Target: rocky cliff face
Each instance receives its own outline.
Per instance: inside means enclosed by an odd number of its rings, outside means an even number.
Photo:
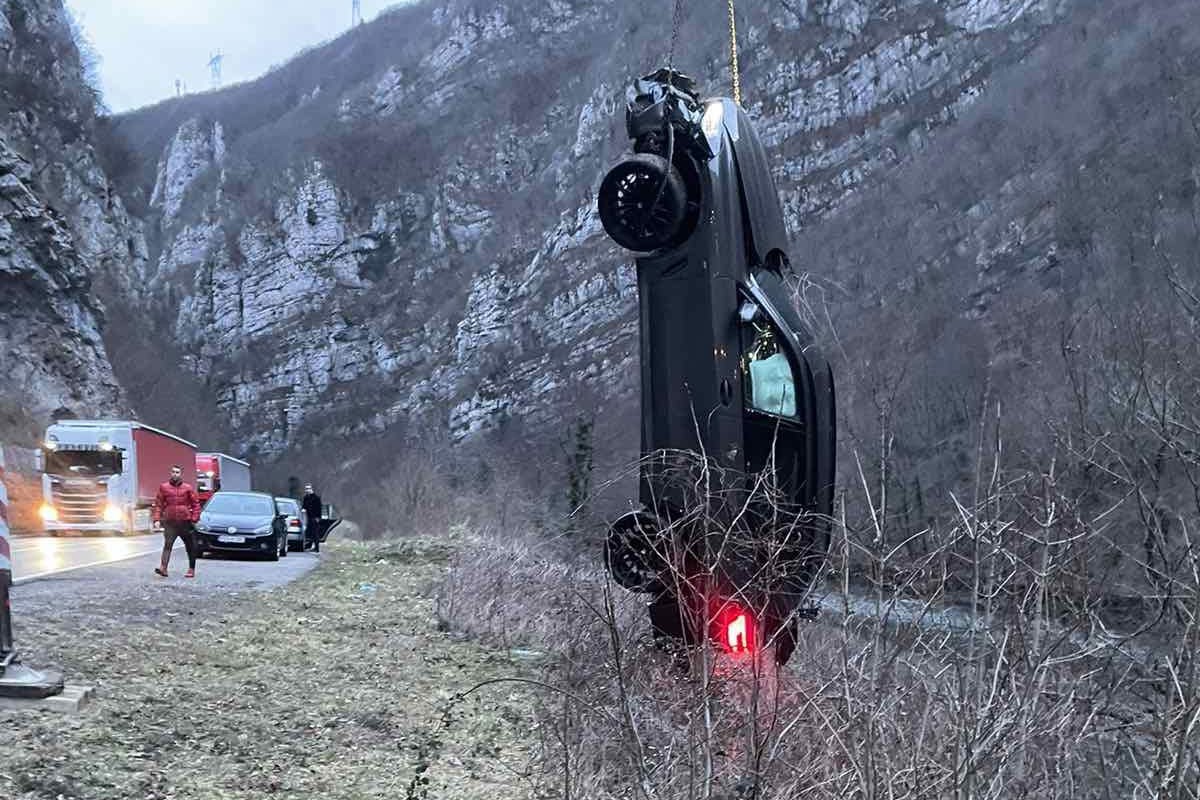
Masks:
[[[628,259],[605,242],[592,201],[601,174],[625,147],[620,113],[624,84],[662,60],[669,20],[634,3],[512,2],[480,8],[469,2],[424,3],[395,11],[252,84],[212,96],[171,101],[129,116],[120,125],[149,167],[127,191],[148,196],[156,239],[151,280],[180,293],[175,333],[192,354],[194,369],[215,384],[225,413],[253,432],[247,444],[271,454],[315,430],[376,431],[408,418],[432,419],[461,437],[516,417],[537,423],[563,418],[564,410],[580,402],[625,411],[636,407],[635,290]],[[785,4],[741,3],[746,103],[773,153],[790,226],[796,232],[821,225],[879,175],[916,157],[986,95],[995,76],[1025,58],[1068,11],[1067,0],[961,0],[952,3],[816,0]],[[697,11],[684,20],[678,62],[716,94],[729,85],[721,27]],[[792,258],[802,269],[825,272],[801,253]]]
[[[145,241],[100,167],[91,139],[96,123],[96,97],[87,85],[71,22],[59,1],[9,0],[0,7],[0,227],[0,402],[19,408],[24,416],[39,421],[54,411],[66,411],[82,415],[113,413],[124,409],[124,399],[108,360],[101,334],[104,312],[94,292],[93,277],[108,268],[123,276],[137,275],[146,256]]]

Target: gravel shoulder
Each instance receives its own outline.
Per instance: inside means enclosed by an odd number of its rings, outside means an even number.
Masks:
[[[138,562],[102,568],[121,571],[121,576],[73,573],[74,592],[52,580],[23,585],[15,597],[20,651],[30,665],[61,667],[72,682],[96,685],[97,701],[78,717],[0,711],[0,795],[18,800],[114,798],[525,798],[533,795],[528,775],[534,723],[529,698],[520,685],[501,682],[462,697],[471,687],[521,672],[506,656],[438,632],[432,595],[451,553],[437,542],[411,540],[384,546],[330,543],[318,568],[285,585],[246,584],[236,562],[204,561],[196,582],[147,580]],[[278,565],[300,570],[312,556],[294,554]]]

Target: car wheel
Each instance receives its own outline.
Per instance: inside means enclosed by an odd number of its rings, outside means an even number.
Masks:
[[[281,546],[279,552],[280,557],[287,557],[289,550],[289,545],[286,534],[281,537]]]
[[[600,187],[598,207],[602,224],[606,232],[619,245],[634,252],[647,252],[670,245],[680,233],[687,215],[688,203],[686,185],[678,170],[663,157],[652,153],[641,153],[626,158],[609,171]]]
[[[279,541],[277,536],[273,542],[273,545],[267,558],[271,561],[278,561],[280,557],[279,548]]]
[[[617,584],[631,591],[655,594],[663,591],[662,577],[668,567],[666,558],[667,544],[657,532],[655,520],[649,515],[637,512],[632,512],[623,516],[612,525],[605,542],[604,557],[609,573]]]

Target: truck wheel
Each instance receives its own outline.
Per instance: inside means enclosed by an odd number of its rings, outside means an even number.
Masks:
[[[636,252],[647,252],[669,245],[679,235],[687,213],[687,193],[684,181],[678,170],[663,157],[649,153],[639,153],[625,159],[612,168],[603,180],[599,193],[598,208],[603,228],[618,245]]]

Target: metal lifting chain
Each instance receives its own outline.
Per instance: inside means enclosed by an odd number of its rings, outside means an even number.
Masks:
[[[730,40],[730,64],[732,79],[733,98],[737,104],[741,105],[741,91],[737,37],[734,0],[728,0],[728,9]]]
[[[678,36],[679,29],[681,24],[682,9],[684,0],[674,0],[671,35],[667,62],[667,66],[669,77],[673,78],[674,71],[673,66],[673,62]]]
[[[740,105],[742,97],[741,92],[740,72],[734,0],[727,0],[730,41],[730,65],[732,80],[733,99]],[[681,21],[684,0],[674,0],[671,33],[667,62],[668,76],[669,82],[673,85],[674,70],[673,65],[675,53]]]

